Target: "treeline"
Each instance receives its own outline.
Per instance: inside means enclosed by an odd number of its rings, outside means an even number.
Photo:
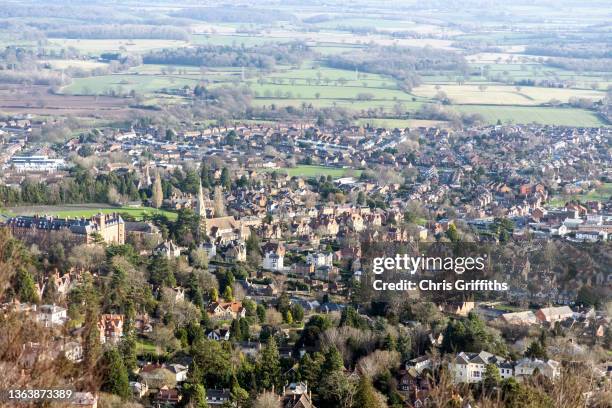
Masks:
[[[111,22],[115,23],[135,21],[137,17],[128,16],[126,13],[118,11],[116,7],[107,7],[96,5],[88,5],[82,3],[73,6],[64,4],[60,5],[48,4],[43,5],[39,4],[29,6],[14,4],[9,7],[4,7],[0,8],[0,18],[24,18],[28,19],[37,18],[56,18],[64,20],[80,20],[93,23]],[[33,21],[28,23],[31,26],[44,28],[54,24],[51,19],[39,22]]]
[[[234,23],[270,23],[276,21],[295,21],[296,17],[289,13],[270,9],[260,9],[245,7],[239,7],[226,6],[222,7],[212,7],[190,8],[183,9],[175,12],[171,15],[177,17],[189,18],[199,20],[211,22]]]
[[[544,63],[547,65],[552,67],[566,69],[566,70],[581,71],[608,72],[612,71],[612,58],[592,59],[561,58],[550,58]]]
[[[166,49],[151,52],[143,57],[144,64],[168,64],[215,67],[252,67],[262,69],[271,69],[277,64],[298,64],[310,55],[310,49],[302,42],[293,42],[284,44],[270,44],[254,47],[212,46],[203,46],[195,48],[188,48]]]
[[[417,72],[437,71],[441,70],[450,71],[467,71],[467,64],[463,56],[457,53],[429,48],[421,48],[399,47],[395,46],[387,47],[372,46],[365,49],[327,57],[326,64],[333,68],[360,71],[390,76],[402,82],[403,86],[409,89],[421,83]]]
[[[46,33],[49,38],[91,39],[157,39],[180,40],[186,41],[190,39],[187,31],[176,27],[168,26],[138,25],[120,25],[114,24],[112,25],[89,25],[71,26],[50,30]]]
[[[565,44],[562,45],[546,44],[544,45],[531,45],[526,47],[524,53],[530,55],[558,57],[588,59],[607,58],[612,58],[612,49],[601,44],[594,44],[587,46],[581,44],[577,46],[573,46]]]
[[[447,121],[457,126],[464,125],[468,126],[485,123],[485,119],[481,114],[475,113],[471,113],[459,112],[442,104],[427,103],[421,106],[414,116],[420,119]]]
[[[133,200],[139,199],[138,180],[134,172],[122,174],[115,172],[105,175],[92,176],[85,169],[76,168],[71,171],[71,177],[56,184],[50,185],[45,183],[35,182],[27,179],[21,183],[20,188],[15,188],[7,186],[0,186],[0,204],[8,206],[23,204],[40,204],[47,205],[89,203],[108,203],[115,204],[115,199],[119,194]]]

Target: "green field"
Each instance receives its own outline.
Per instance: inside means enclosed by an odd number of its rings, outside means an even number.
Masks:
[[[153,354],[157,355],[161,354],[159,349],[151,340],[145,339],[137,339],[136,342],[136,354],[138,355],[149,354]]]
[[[572,98],[585,98],[597,101],[602,99],[608,86],[612,84],[610,77],[606,72],[571,71],[549,66],[537,56],[522,54],[534,33],[516,33],[484,27],[478,35],[462,33],[454,29],[444,28],[444,37],[410,38],[396,38],[389,35],[389,30],[438,33],[445,24],[427,23],[409,18],[375,15],[357,18],[353,15],[330,14],[328,19],[310,25],[317,30],[307,31],[288,25],[264,27],[253,23],[248,28],[253,30],[252,35],[239,30],[245,26],[235,23],[193,24],[189,41],[112,39],[106,40],[50,39],[50,48],[74,47],[91,56],[108,51],[145,52],[152,49],[205,45],[255,47],[268,43],[280,43],[297,40],[305,41],[314,52],[313,57],[295,66],[279,65],[268,71],[255,68],[227,67],[170,66],[150,64],[133,67],[126,72],[73,79],[62,91],[67,94],[111,95],[124,96],[134,92],[143,97],[143,104],[169,105],[188,103],[187,99],[177,92],[185,87],[205,86],[244,85],[252,89],[252,106],[268,109],[291,106],[297,108],[311,105],[316,108],[337,107],[355,111],[359,116],[380,118],[373,126],[406,127],[408,122],[384,119],[388,116],[412,117],[424,102],[435,101],[438,92],[445,92],[452,102],[450,109],[482,115],[487,123],[533,123],[575,126],[598,126],[607,125],[595,113],[587,110],[549,107],[551,100],[567,103]],[[325,56],[367,47],[367,43],[392,44],[449,48],[455,40],[483,40],[494,41],[502,47],[496,52],[473,52],[466,55],[470,68],[466,78],[457,83],[462,73],[446,71],[422,71],[422,84],[409,91],[402,90],[396,79],[389,76],[326,67]],[[89,69],[104,65],[92,59],[84,61],[68,60],[55,60],[50,64],[56,69],[74,66]],[[553,82],[565,81],[565,88],[527,86],[515,87],[514,82],[526,79],[545,80]],[[349,27],[373,27],[379,31],[371,34],[345,31]]]
[[[555,196],[550,200],[549,204],[554,207],[560,207],[564,205],[567,201],[574,200],[578,200],[582,202],[593,201],[598,201],[605,202],[612,199],[612,183],[604,183],[597,188],[593,189],[587,193],[569,196]]]
[[[536,123],[549,125],[596,127],[606,125],[595,113],[585,110],[574,108],[537,107],[515,106],[468,105],[467,105],[458,105],[452,107],[464,113],[474,113],[481,114],[488,123],[495,124],[498,119],[503,123],[512,123],[523,124]]]
[[[121,50],[136,52],[142,52],[155,49],[170,48],[174,48],[188,45],[187,41],[171,40],[149,39],[52,39],[50,42],[50,48],[56,48],[58,49],[72,47],[90,55]]]
[[[357,124],[364,126],[368,125],[373,127],[390,128],[396,128],[400,129],[405,128],[428,127],[443,127],[448,125],[448,122],[442,121],[412,119],[376,118],[359,118]]]
[[[359,177],[363,171],[360,170],[339,168],[322,166],[312,165],[301,165],[291,168],[270,169],[266,170],[272,172],[274,171],[286,174],[292,177],[303,177],[310,178],[324,176],[330,176],[333,178],[339,178],[349,176]]]
[[[8,215],[24,215],[43,214],[55,216],[60,218],[91,217],[99,213],[105,213],[103,214],[114,213],[127,214],[139,220],[146,215],[162,214],[172,220],[177,219],[177,214],[174,212],[146,207],[119,207],[101,206],[97,208],[90,205],[68,205],[64,206],[37,206],[10,208],[4,209],[3,212]]]
[[[137,92],[147,94],[156,92],[165,89],[178,89],[184,87],[185,85],[193,87],[200,81],[196,78],[191,78],[187,76],[171,75],[160,76],[152,75],[116,74],[111,75],[107,75],[73,79],[72,83],[62,89],[64,93],[72,94],[99,95],[107,93],[112,90],[119,94],[126,94],[133,90]]]

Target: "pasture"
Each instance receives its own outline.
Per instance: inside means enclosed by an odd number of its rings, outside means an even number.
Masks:
[[[429,120],[411,119],[376,118],[360,118],[357,122],[358,125],[364,126],[368,125],[373,127],[390,128],[397,128],[401,129],[406,128],[429,127],[443,127],[448,126],[448,122],[444,121]]]
[[[536,123],[549,125],[596,127],[605,125],[599,117],[593,112],[581,109],[567,108],[516,106],[469,105],[460,105],[452,107],[462,112],[472,114],[474,113],[481,114],[488,123],[494,124],[499,120],[505,124],[513,123],[516,124],[523,124]]]
[[[469,84],[460,85],[446,84],[437,85],[429,84],[425,84],[413,89],[413,94],[422,97],[431,98],[435,97],[438,92],[443,92],[450,98],[453,103],[462,104],[483,104],[512,105],[533,106],[547,103],[552,100],[557,100],[563,103],[567,103],[570,98],[586,98],[595,101],[601,100],[606,94],[599,91],[580,89],[535,87],[526,86],[520,87],[490,84],[473,85]]]
[[[130,52],[142,52],[156,49],[182,47],[188,45],[187,41],[171,40],[147,39],[60,39],[53,39],[49,40],[49,48],[74,48],[83,53],[93,55],[108,52],[115,52],[123,50]]]

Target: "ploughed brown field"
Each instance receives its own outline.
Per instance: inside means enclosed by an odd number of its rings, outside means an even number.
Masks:
[[[132,111],[138,110],[129,107],[130,100],[128,99],[105,96],[83,96],[59,95],[52,94],[47,86],[0,85],[0,112],[9,113],[29,113],[37,115],[62,115],[66,114],[83,117],[121,118],[126,116]]]

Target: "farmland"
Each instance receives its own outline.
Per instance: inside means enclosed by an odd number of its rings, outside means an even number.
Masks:
[[[478,105],[464,105],[456,108],[465,113],[477,113],[482,115],[488,123],[495,123],[499,120],[503,123],[521,123],[525,124],[532,123],[567,126],[600,126],[605,123],[595,114],[586,110],[569,108],[510,106]]]
[[[118,110],[98,109],[97,97],[88,107],[86,102],[71,109],[72,103],[62,104],[47,96],[20,96],[16,102],[0,101],[0,111],[14,113],[33,107],[41,114],[49,114],[56,108],[58,114],[71,114],[81,117],[103,116],[111,119],[133,115],[131,106],[156,105],[159,110],[171,105],[191,106],[191,91],[198,85],[208,88],[241,86],[249,88],[249,103],[253,107],[273,112],[286,107],[301,108],[342,108],[358,117],[366,117],[385,121],[428,120],[441,118],[422,116],[422,104],[444,102],[446,111],[471,114],[487,123],[556,123],[565,125],[596,126],[609,124],[595,109],[604,101],[608,87],[612,85],[612,77],[605,66],[589,64],[573,67],[549,64],[546,56],[535,54],[528,49],[533,43],[554,38],[555,23],[542,24],[543,33],[529,21],[508,31],[506,26],[494,24],[488,26],[467,28],[479,20],[469,15],[418,9],[410,13],[389,14],[384,6],[371,6],[366,14],[338,10],[314,17],[309,8],[279,6],[279,10],[296,17],[280,21],[260,22],[182,20],[168,23],[186,31],[182,39],[124,38],[62,38],[54,36],[43,41],[24,40],[16,33],[0,33],[1,44],[17,43],[24,47],[44,49],[43,69],[58,72],[67,81],[52,92],[59,97],[72,98],[79,96],[113,96]],[[404,76],[390,73],[382,56],[379,67],[358,70],[333,68],[329,61],[336,56],[365,54],[376,47],[409,47],[414,50],[425,49],[461,55],[465,63],[465,68],[420,68],[415,86],[403,84]],[[281,46],[301,40],[310,51],[302,60],[278,61],[273,66],[255,65],[239,59],[227,64],[192,63],[142,64],[142,58],[152,51],[190,49],[205,46],[219,53],[237,53],[272,46]],[[540,7],[508,7],[508,12],[521,16]],[[145,10],[158,16],[171,15],[164,6]],[[120,61],[113,54],[135,58],[128,66],[118,67]],[[604,20],[594,12],[588,22],[596,25]],[[584,39],[598,40],[598,33],[584,33]],[[564,20],[569,27],[577,22]],[[487,46],[472,47],[484,41]],[[138,96],[138,103],[130,101]]]

